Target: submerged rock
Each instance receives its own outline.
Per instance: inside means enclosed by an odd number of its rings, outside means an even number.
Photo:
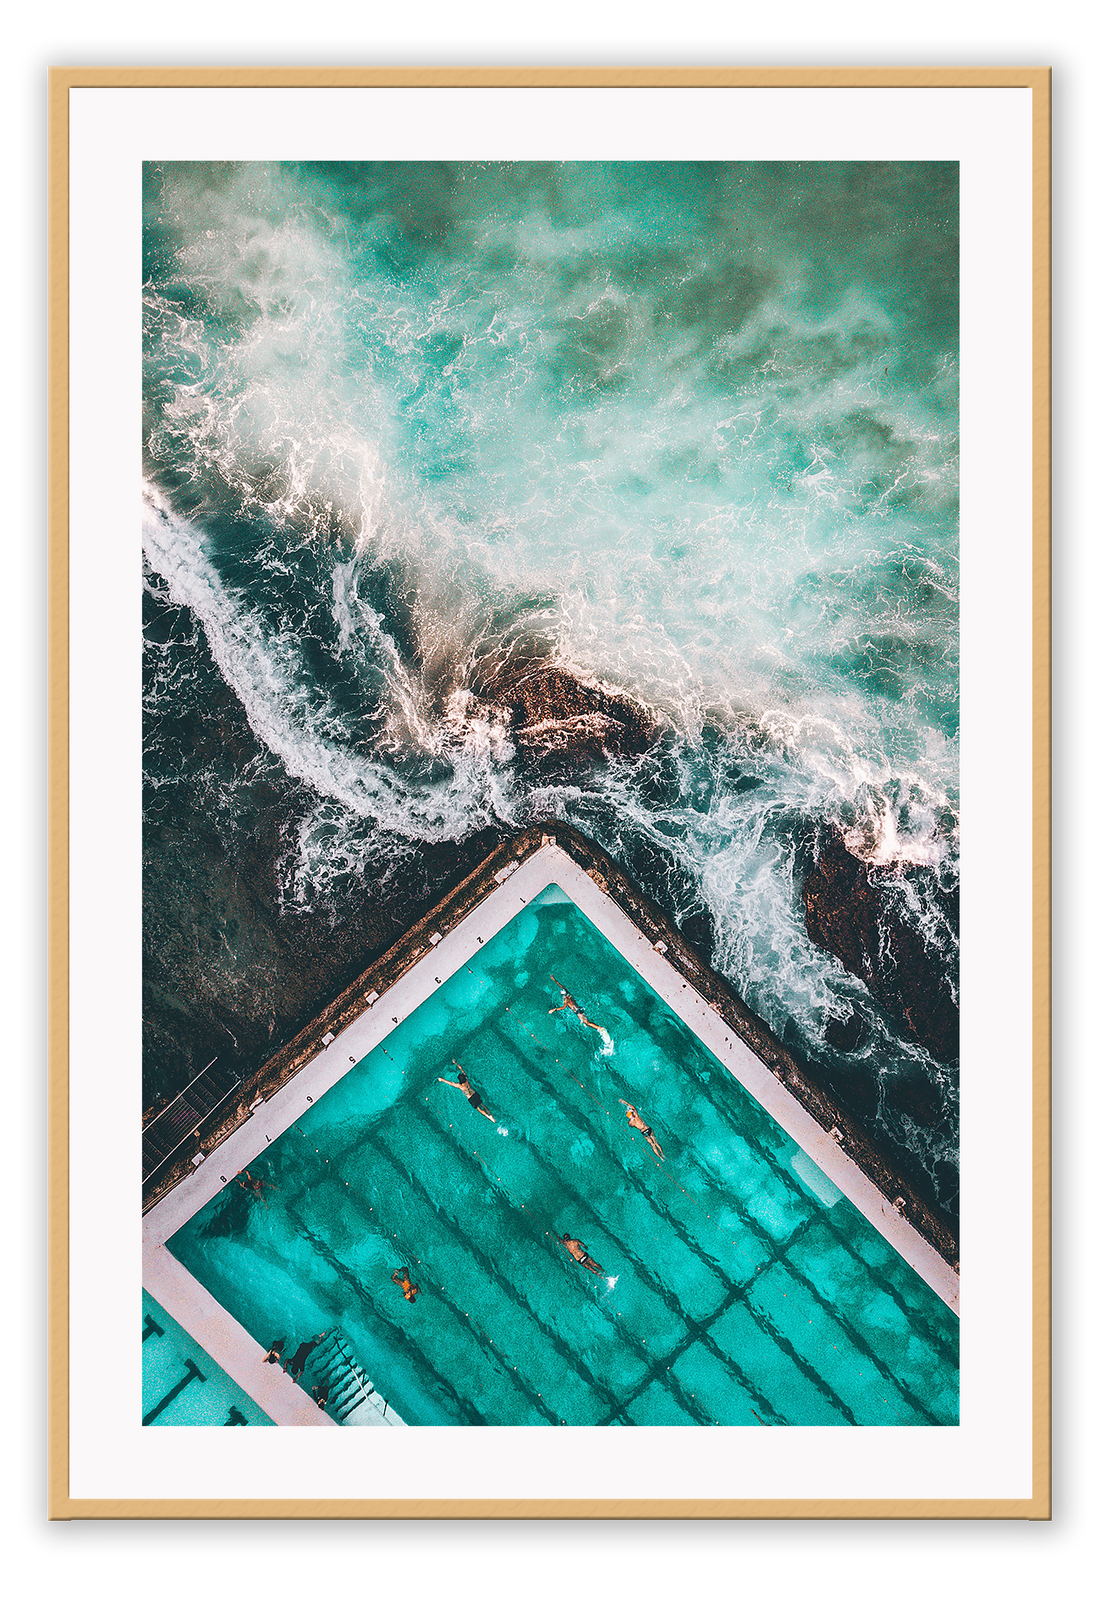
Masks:
[[[832,1047],[841,1052],[852,1053],[862,1045],[866,1032],[865,1022],[857,1010],[853,1010],[848,1019],[830,1017],[825,1027],[824,1034],[826,1042]]]
[[[803,880],[802,893],[808,935],[814,943],[836,956],[845,967],[862,979],[884,1008],[904,1022],[914,1039],[941,1061],[957,1060],[959,1048],[959,1014],[943,964],[916,929],[888,902],[887,871],[873,869],[849,852],[838,830],[828,825],[821,834],[814,864]]]
[[[879,1112],[882,1094],[879,1081],[874,1070],[860,1060],[837,1062],[827,1065],[803,1056],[802,1063],[812,1077],[837,1100],[846,1112],[867,1121],[873,1121]]]

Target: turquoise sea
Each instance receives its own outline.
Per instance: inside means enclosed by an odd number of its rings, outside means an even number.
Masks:
[[[284,999],[289,972],[272,937],[325,935],[363,895],[421,879],[428,848],[557,816],[591,834],[671,914],[794,1054],[838,1085],[858,1079],[867,1121],[949,1215],[957,1207],[957,1068],[935,1062],[806,931],[798,890],[821,827],[835,824],[933,950],[954,991],[958,965],[958,178],[955,164],[283,164],[147,164],[144,226],[147,1056],[153,1071],[183,1056],[195,1001],[210,999],[194,1061],[281,1041],[299,1009]],[[645,704],[659,736],[647,752],[569,768],[536,765],[471,679],[485,655],[534,654]],[[849,1054],[826,1043],[825,1028],[857,1009],[867,1033]],[[266,884],[228,895],[230,876],[263,856]],[[915,1078],[940,1095],[935,1113],[900,1101]]]

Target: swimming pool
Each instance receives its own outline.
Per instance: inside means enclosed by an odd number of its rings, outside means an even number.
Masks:
[[[147,1426],[218,1425],[229,1426],[270,1425],[272,1420],[164,1309],[149,1293],[142,1291],[142,1378],[143,1424]]]
[[[423,1424],[950,1424],[958,1421],[958,1318],[738,1082],[556,884],[525,906],[248,1165],[262,1197],[232,1180],[168,1239],[168,1250],[257,1341],[338,1333],[404,1421]],[[486,1114],[442,1080],[459,1080],[454,1060],[468,1073]],[[579,1265],[559,1239],[578,1239],[600,1271]],[[405,1268],[419,1291],[411,1304],[393,1275]],[[626,1104],[634,1105],[653,1138],[628,1124]],[[592,1024],[563,1005],[563,987]]]

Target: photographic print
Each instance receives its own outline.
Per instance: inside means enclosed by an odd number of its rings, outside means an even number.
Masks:
[[[324,1426],[374,1466],[418,1430],[585,1431],[603,1441],[786,1429],[814,1438],[963,1429],[960,1348],[968,1146],[962,1134],[967,810],[962,784],[960,474],[969,446],[960,416],[960,160],[862,157],[412,158],[170,155],[141,159],[141,625],[141,1235],[140,1426],[150,1432]]]
[[[220,1185],[221,1134],[263,1097],[262,1149],[169,1240],[169,1251],[250,1334],[283,1401],[316,1401],[341,1424],[374,1416],[432,1423],[937,1423],[957,1420],[956,1254],[958,1191],[958,172],[951,164],[147,164],[145,168],[145,1043],[147,1190],[180,1151]],[[598,847],[782,1042],[806,1083],[892,1171],[890,1213],[926,1235],[939,1280],[931,1287],[676,1016],[676,991],[650,988],[553,882],[398,1025],[372,1004],[293,1077],[340,1081],[267,1146],[278,1050],[312,1020],[323,1043],[329,1002],[516,832],[561,823]],[[226,1411],[199,1374],[167,1404],[161,1391],[180,1366],[166,1331],[149,1333],[148,1417],[198,1421]],[[383,1020],[390,1032],[363,1057],[358,1044]]]

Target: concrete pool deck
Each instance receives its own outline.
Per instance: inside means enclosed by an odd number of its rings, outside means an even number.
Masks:
[[[555,824],[528,831],[495,853],[242,1088],[233,1111],[203,1135],[189,1164],[174,1166],[150,1186],[143,1223],[144,1281],[149,1292],[276,1422],[335,1426],[298,1385],[261,1362],[266,1346],[251,1338],[166,1249],[167,1241],[323,1095],[549,886],[556,884],[803,1152],[807,1181],[819,1169],[954,1312],[959,1306],[958,1253],[950,1234],[873,1147],[869,1139],[818,1090],[730,988],[700,962],[674,927],[633,888],[609,858],[576,832]],[[389,1408],[382,1413],[371,1400],[374,1421],[395,1424],[402,1420]]]

